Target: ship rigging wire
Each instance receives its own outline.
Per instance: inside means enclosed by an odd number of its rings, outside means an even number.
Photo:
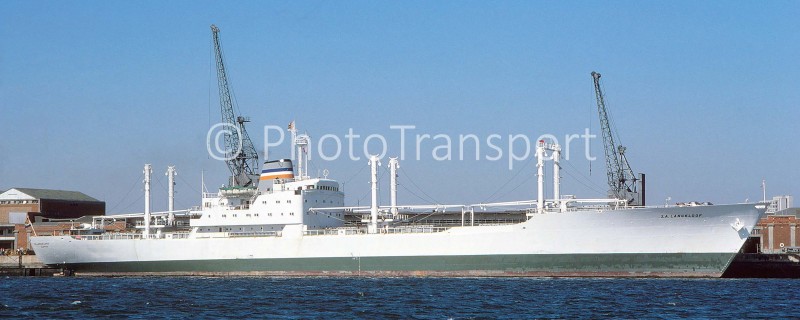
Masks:
[[[591,185],[588,185],[580,180],[579,177],[574,176],[569,170],[561,170],[574,179],[579,183],[591,190],[599,194],[603,195],[606,193],[602,190],[605,188],[600,186],[594,181],[593,181],[579,170],[569,161],[564,161],[561,163],[567,163],[568,166],[573,170],[582,178]]]
[[[378,174],[377,179],[377,183],[379,186],[381,182],[384,175],[388,170],[388,169],[382,167],[378,167],[384,169],[382,170],[378,170],[377,174]],[[358,200],[358,204],[359,203],[365,199],[366,197],[371,195],[371,187],[370,187],[364,196],[363,196]],[[382,193],[378,192],[378,202],[380,203],[381,194]]]
[[[341,184],[344,186],[346,184],[350,183],[354,178],[364,170],[367,166],[359,166],[360,168],[355,174],[351,175],[349,179]]]
[[[123,209],[127,211],[128,209],[136,203],[141,201],[142,200],[144,196],[144,192],[142,192],[138,198],[132,202],[130,203],[125,207]]]
[[[169,192],[168,188],[164,186],[165,185],[161,182],[159,174],[155,178],[155,179],[158,184],[165,193],[168,194]],[[173,199],[178,206],[181,207],[185,208],[189,208],[189,206],[187,206],[180,200],[176,197],[173,197]],[[177,193],[177,191],[174,192]]]
[[[215,80],[214,73],[216,71],[215,64],[216,62],[214,56],[214,49],[213,40],[211,38],[209,48],[209,65],[208,98],[208,125],[207,123],[208,128],[211,128],[211,106],[212,100],[211,102],[212,96],[212,81]],[[207,159],[211,159],[211,155],[207,153]]]
[[[606,113],[609,119],[609,126],[613,132],[614,136],[618,146],[626,146],[621,139],[621,137],[618,132],[617,127],[615,124],[615,119],[614,115],[610,109],[606,108]],[[604,86],[604,83],[600,83],[601,89],[602,89],[604,102],[608,102],[608,97],[607,92]]]
[[[533,177],[529,175],[528,178],[527,178],[520,182],[520,183],[510,190],[506,192],[497,198],[501,198],[511,193],[523,185],[529,182],[532,178]]]
[[[428,194],[421,188],[417,185],[411,177],[403,168],[404,167],[399,167],[399,169],[409,182],[423,194],[428,197],[429,200],[426,201],[431,201],[431,203],[439,203],[438,201]],[[398,181],[398,185],[402,185],[399,183]],[[404,187],[404,189],[408,190],[408,189]],[[425,201],[424,198],[423,201]]]
[[[494,196],[504,188],[512,181],[522,172],[525,171],[526,167],[532,162],[533,162],[531,158],[529,158],[518,171],[499,188],[494,191],[496,192],[493,193],[482,202],[485,203],[491,202],[499,198]],[[508,194],[508,192],[502,195],[503,196],[504,196]]]
[[[427,202],[429,204],[437,204],[434,202],[430,202],[430,200],[425,199],[421,197],[415,193],[411,190],[407,188],[403,185],[398,183],[399,186],[408,192],[412,195],[423,201],[423,202]]]
[[[120,203],[124,202],[133,190],[139,183],[140,181],[138,176],[137,176],[130,188],[122,198],[116,202],[116,203],[112,208],[108,210],[110,212],[119,207]]]
[[[193,186],[180,175],[176,175],[180,181],[188,187],[189,187],[190,191],[195,192],[200,196],[198,197],[202,197],[202,190],[198,189],[197,189]]]

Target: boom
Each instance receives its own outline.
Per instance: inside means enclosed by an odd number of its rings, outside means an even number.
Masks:
[[[231,186],[240,187],[247,187],[254,186],[257,180],[257,175],[256,171],[258,163],[258,155],[250,138],[245,128],[245,123],[250,120],[242,116],[237,116],[234,111],[234,104],[226,73],[222,51],[219,39],[219,30],[215,25],[211,25],[215,53],[219,92],[219,96],[222,119],[222,123],[228,124],[224,135],[226,155],[226,163],[231,173]]]

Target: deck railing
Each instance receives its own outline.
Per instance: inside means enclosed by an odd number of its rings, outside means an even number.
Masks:
[[[252,232],[229,232],[228,235],[230,237],[278,237],[282,236],[282,232],[280,231],[256,231]]]
[[[120,240],[141,239],[143,234],[135,233],[104,233],[106,234],[94,235],[72,235],[71,237],[76,240]]]
[[[416,225],[412,226],[406,226],[387,228],[380,228],[377,230],[377,234],[398,234],[421,233],[433,233],[442,232],[450,229],[453,227],[443,227],[428,225]],[[368,234],[367,229],[365,228],[337,228],[335,229],[326,229],[308,230],[303,233],[307,236],[328,235],[357,235]]]
[[[145,239],[185,239],[189,238],[189,232],[174,232],[176,233],[151,234],[145,237],[140,233],[107,233],[96,235],[72,235],[71,237],[76,240],[120,240]]]

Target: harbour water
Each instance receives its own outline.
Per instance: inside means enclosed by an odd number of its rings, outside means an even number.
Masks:
[[[509,318],[789,318],[798,316],[794,307],[800,300],[797,281],[764,279],[615,279],[593,278],[351,278],[171,277],[26,278],[9,277],[0,279],[0,318],[141,318],[268,318],[272,319],[317,318],[363,318],[440,319]]]

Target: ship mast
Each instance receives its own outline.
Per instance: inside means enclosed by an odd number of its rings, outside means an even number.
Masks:
[[[554,185],[553,187],[554,203],[556,207],[561,207],[560,192],[560,167],[561,149],[560,145],[556,144],[551,144],[549,150],[552,151],[553,167],[553,181]]]
[[[560,170],[561,146],[555,143],[547,143],[543,140],[539,140],[536,147],[537,169],[537,183],[538,191],[536,205],[537,213],[545,213],[544,184],[544,161],[547,156],[545,152],[550,151],[554,163],[553,166],[553,195],[554,197],[553,204],[559,211],[563,211],[565,209],[560,198]]]
[[[253,144],[245,128],[245,123],[251,121],[242,115],[237,116],[234,111],[234,100],[232,96],[225,68],[222,50],[219,39],[219,29],[215,25],[211,25],[212,34],[214,46],[219,92],[219,98],[222,117],[222,121],[227,127],[224,135],[226,155],[225,154],[226,163],[231,173],[230,185],[236,187],[249,187],[254,186],[257,181],[257,176],[258,156]]]
[[[308,150],[311,138],[308,134],[297,134],[297,128],[294,120],[288,125],[288,130],[291,134],[292,148],[292,158],[294,159],[295,153],[297,157],[297,175],[296,179],[299,180],[307,179],[309,177],[308,172],[308,166],[310,154],[309,154]]]
[[[537,213],[541,214],[544,213],[544,155],[544,140],[539,140],[536,150],[537,166],[537,203],[536,207],[537,209]]]
[[[369,159],[369,163],[371,167],[371,196],[370,219],[368,227],[368,233],[377,233],[378,225],[378,186],[377,169],[380,164],[379,159],[377,155],[371,155]]]
[[[174,208],[174,197],[175,189],[174,191],[175,183],[174,178],[177,173],[174,166],[168,166],[166,174],[168,177],[168,220],[167,222],[168,226],[173,226],[175,221]]]
[[[150,233],[151,207],[150,193],[151,185],[151,180],[152,168],[151,164],[145,164],[143,174],[144,172],[144,185],[145,193],[144,198],[145,202],[144,215],[144,225],[143,234],[144,238],[148,238]]]
[[[398,187],[397,179],[398,175],[397,170],[399,167],[398,157],[394,157],[389,159],[389,164],[388,164],[390,171],[390,197],[391,213],[394,219],[398,213],[397,202],[397,185]]]

